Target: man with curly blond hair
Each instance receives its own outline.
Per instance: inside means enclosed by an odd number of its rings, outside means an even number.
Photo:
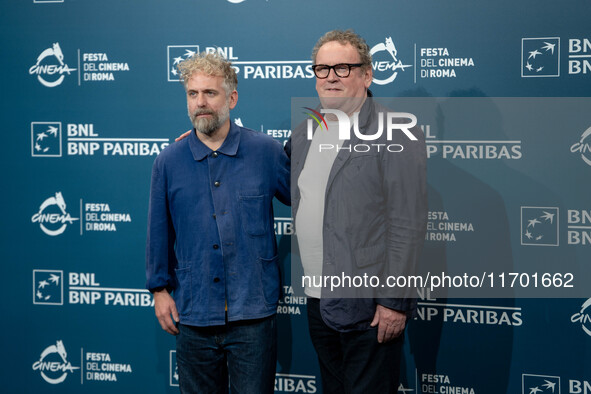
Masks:
[[[237,125],[230,121],[229,112],[236,106],[238,98],[236,73],[228,61],[216,54],[198,54],[180,64],[179,69],[186,93],[188,114],[194,128],[188,136],[164,149],[155,161],[152,170],[146,258],[147,288],[154,294],[155,312],[162,329],[177,337],[177,361],[180,391],[186,393],[273,393],[277,343],[275,317],[280,290],[279,265],[273,223],[273,196],[289,205],[289,160],[280,144],[269,136]]]

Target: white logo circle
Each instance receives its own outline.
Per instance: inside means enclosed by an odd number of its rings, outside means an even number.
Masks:
[[[55,345],[52,345],[46,348],[40,355],[40,359],[32,365],[33,370],[39,370],[42,377],[45,381],[51,384],[57,384],[61,383],[66,379],[69,372],[74,372],[75,369],[79,369],[79,367],[73,367],[70,362],[66,361],[67,353],[62,341],[58,340]],[[46,358],[52,354],[57,354],[61,359],[61,361],[46,361]],[[51,377],[46,374],[47,371],[60,373],[62,374],[56,377]]]
[[[51,236],[56,236],[61,234],[65,231],[68,224],[71,224],[79,218],[72,218],[69,213],[66,212],[66,204],[61,192],[57,192],[54,197],[51,197],[45,200],[40,206],[38,213],[34,214],[31,220],[33,223],[38,222],[42,231]],[[61,213],[45,213],[45,210],[49,207],[55,205],[60,209]],[[56,223],[59,227],[55,229],[51,229],[45,226],[47,223],[56,225]]]

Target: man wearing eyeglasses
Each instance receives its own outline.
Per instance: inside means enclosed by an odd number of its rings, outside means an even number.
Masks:
[[[392,140],[378,139],[371,143],[399,144],[403,151],[391,152],[386,149],[350,149],[363,140],[352,132],[349,140],[343,140],[336,117],[325,111],[327,131],[318,126],[311,139],[304,124],[295,129],[286,147],[292,162],[292,208],[300,254],[306,277],[325,277],[331,275],[373,273],[384,279],[389,274],[411,273],[416,264],[426,229],[427,208],[426,187],[426,153],[423,133],[416,127],[409,129],[416,139],[410,141],[400,133],[394,135]],[[318,356],[324,393],[397,393],[403,335],[406,322],[416,308],[416,300],[410,292],[392,293],[365,289],[332,293],[324,287],[307,283],[304,290],[308,297],[308,318],[310,335]],[[327,32],[315,45],[312,56],[317,90],[322,109],[337,110],[347,115],[353,124],[357,119],[359,133],[367,135],[375,134],[379,126],[379,113],[389,111],[372,101],[369,87],[372,81],[371,57],[368,44],[352,30]],[[318,147],[340,146],[341,150]]]

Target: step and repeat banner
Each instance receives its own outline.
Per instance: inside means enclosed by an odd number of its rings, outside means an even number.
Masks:
[[[2,305],[2,393],[170,393],[179,392],[174,338],[162,331],[154,315],[152,297],[144,287],[145,244],[151,167],[156,156],[191,126],[176,65],[196,52],[219,52],[232,61],[238,72],[238,105],[231,113],[232,120],[285,143],[291,134],[292,97],[316,97],[310,54],[317,39],[328,30],[352,28],[367,40],[373,57],[374,80],[371,89],[376,97],[410,98],[393,104],[426,113],[418,119],[426,137],[428,156],[429,220],[422,260],[434,272],[455,271],[447,286],[426,286],[418,292],[418,313],[406,330],[399,393],[560,394],[591,393],[591,189],[591,2],[528,1],[483,3],[464,0],[372,1],[219,0],[193,1],[6,0],[0,6],[0,38],[3,49],[0,120],[5,130],[0,271],[6,292]],[[291,240],[293,229],[290,208],[275,202],[275,226],[282,264],[283,294],[278,308],[279,352],[275,389],[276,393],[322,393],[318,364],[307,330],[306,298],[298,291],[300,278],[292,273]],[[481,284],[503,291],[475,292]]]

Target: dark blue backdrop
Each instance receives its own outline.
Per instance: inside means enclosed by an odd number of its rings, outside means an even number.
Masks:
[[[290,98],[316,95],[309,68],[311,47],[324,32],[336,28],[352,28],[366,39],[374,53],[374,94],[379,97],[578,97],[580,119],[533,129],[513,129],[491,104],[496,127],[466,131],[433,128],[428,136],[430,221],[423,259],[435,267],[486,262],[507,271],[538,262],[546,270],[559,273],[564,263],[586,272],[590,259],[591,236],[589,104],[591,89],[591,4],[587,1],[569,2],[529,1],[374,1],[210,0],[136,1],[20,0],[0,4],[0,38],[2,46],[0,123],[5,129],[0,271],[6,293],[2,305],[3,393],[176,392],[174,338],[160,330],[144,285],[144,255],[150,170],[156,154],[189,126],[183,89],[171,69],[193,51],[222,50],[239,69],[239,101],[232,118],[283,141],[290,135]],[[591,304],[584,285],[574,298],[436,298],[422,291],[417,319],[410,323],[405,337],[402,393],[591,393]],[[276,385],[277,393],[321,393],[318,365],[307,332],[305,299],[290,293],[290,210],[278,203],[275,212],[285,279],[285,296],[279,308],[280,343]],[[463,155],[466,144],[482,147],[500,142],[514,148],[510,157],[492,158]],[[557,219],[541,230],[545,238],[529,241],[523,223],[548,211]],[[396,47],[395,58],[384,49],[389,41]],[[460,222],[457,230],[445,225]]]

